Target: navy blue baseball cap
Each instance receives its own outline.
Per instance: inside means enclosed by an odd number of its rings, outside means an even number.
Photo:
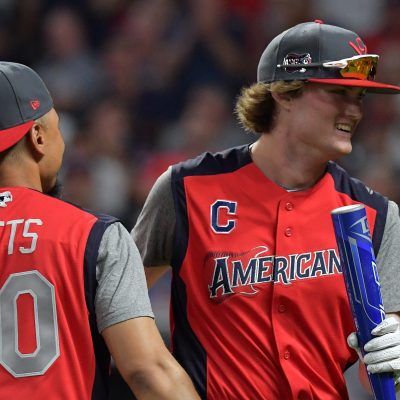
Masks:
[[[10,62],[0,62],[0,152],[4,151],[12,146],[22,139],[32,126],[35,120],[43,116],[53,108],[53,101],[49,92],[44,83],[37,73],[30,68],[21,64]]]
[[[364,87],[370,92],[389,94],[400,94],[400,86],[377,82],[375,78],[379,56],[374,54],[369,54],[365,43],[355,32],[336,26],[325,24],[319,20],[312,22],[301,23],[283,32],[274,38],[263,52],[258,65],[257,78],[258,82],[265,82],[301,80],[325,84]]]

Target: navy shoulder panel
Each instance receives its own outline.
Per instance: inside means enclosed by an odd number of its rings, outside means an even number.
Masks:
[[[353,199],[379,211],[382,211],[382,207],[386,207],[385,212],[386,213],[388,202],[388,198],[374,191],[363,183],[363,182],[349,175],[344,169],[334,162],[329,162],[327,171],[330,173],[333,178],[335,185],[335,189],[339,192],[346,194]]]
[[[110,361],[110,354],[101,335],[98,331],[94,304],[97,287],[96,270],[99,247],[104,233],[108,226],[118,221],[115,217],[83,209],[83,210],[96,216],[97,220],[92,227],[87,242],[84,258],[84,282],[86,303],[89,311],[89,320],[92,338],[96,359],[96,369],[92,392],[92,399],[104,400],[108,399],[108,385]]]
[[[84,258],[84,266],[85,292],[86,302],[91,316],[95,317],[94,302],[97,286],[96,273],[96,269],[99,247],[104,233],[108,226],[118,221],[117,218],[104,214],[98,213],[88,210],[83,209],[83,211],[89,212],[97,218],[91,229],[87,240]]]
[[[209,175],[232,172],[252,162],[249,148],[249,144],[229,149],[216,153],[206,152],[193,159],[190,159],[177,164],[172,167],[172,179],[178,179],[186,176],[201,175]]]
[[[329,162],[327,171],[333,178],[336,191],[347,195],[352,199],[376,210],[376,219],[374,231],[372,235],[372,238],[375,255],[377,255],[380,247],[385,227],[388,208],[388,198],[374,191],[359,180],[350,176],[344,169],[334,162]]]
[[[96,274],[96,269],[99,247],[104,233],[108,226],[118,221],[118,219],[112,216],[83,209],[85,211],[90,213],[96,217],[97,219],[90,231],[86,246],[84,258],[85,289],[86,302],[91,315],[94,314],[94,299],[97,287]]]

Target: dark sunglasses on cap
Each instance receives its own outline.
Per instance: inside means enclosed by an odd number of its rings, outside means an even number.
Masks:
[[[320,63],[296,64],[291,64],[287,65],[278,63],[277,68],[288,69],[288,70],[301,68],[302,69],[321,67],[328,68],[334,68],[339,69],[340,75],[344,78],[349,78],[365,80],[374,80],[375,78],[379,56],[372,54],[367,55],[359,55],[336,61],[331,61]]]

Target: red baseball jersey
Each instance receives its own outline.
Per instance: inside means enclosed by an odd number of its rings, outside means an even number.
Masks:
[[[109,354],[97,330],[94,309],[94,298],[96,287],[96,263],[99,244],[106,227],[116,220],[106,216],[96,216],[70,204],[30,189],[13,187],[0,189],[0,352],[0,398],[18,400],[41,400],[49,398],[63,400],[107,399],[106,379],[109,373]]]
[[[342,275],[330,213],[333,208],[356,203],[365,203],[376,255],[378,254],[387,212],[388,200],[353,178],[333,162],[328,165],[326,174],[315,186],[307,190],[289,192],[268,179],[252,161],[247,146],[214,155],[209,154],[175,165],[172,169],[171,181],[177,221],[172,262],[173,270],[171,304],[173,353],[191,376],[202,398],[212,400],[231,399],[252,400],[301,399],[348,399],[343,373],[358,357],[346,344],[346,338],[355,329]]]

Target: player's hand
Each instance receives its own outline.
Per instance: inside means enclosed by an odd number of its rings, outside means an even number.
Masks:
[[[361,360],[366,364],[368,372],[375,373],[390,372],[394,374],[395,382],[397,386],[400,382],[400,325],[398,319],[395,317],[387,317],[370,332],[375,337],[366,343],[364,347],[365,352],[363,357],[360,350],[356,333],[352,333],[347,337],[347,342],[350,347],[356,350]]]

